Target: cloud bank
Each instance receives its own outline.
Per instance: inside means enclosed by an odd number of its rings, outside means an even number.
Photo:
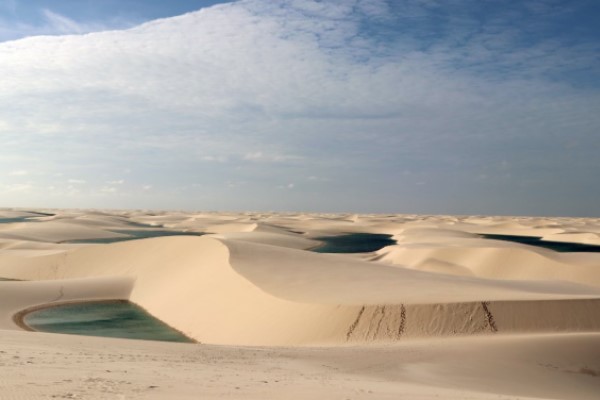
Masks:
[[[533,1],[484,13],[478,2],[464,1],[458,6],[435,1],[340,0],[324,2],[309,0],[245,0],[171,18],[153,21],[128,30],[48,37],[34,37],[0,44],[0,169],[28,174],[0,174],[0,205],[216,209],[285,209],[382,212],[483,213],[598,215],[599,189],[589,184],[600,171],[595,152],[600,148],[600,129],[597,45],[594,38],[562,32],[554,27],[582,10],[569,11],[557,1]],[[64,25],[65,32],[78,33],[75,27],[57,17],[55,24]]]

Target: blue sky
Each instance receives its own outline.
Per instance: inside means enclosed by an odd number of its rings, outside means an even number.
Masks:
[[[0,1],[0,206],[310,211],[599,216],[600,136],[600,3],[593,1],[525,0],[521,1],[355,0],[245,0],[214,5],[207,1],[34,1]]]
[[[0,0],[0,41],[12,40],[34,35],[49,35],[69,33],[79,33],[112,29],[122,29],[131,27],[150,20],[175,16],[227,1],[203,0],[171,0],[167,1],[155,0],[39,0]]]

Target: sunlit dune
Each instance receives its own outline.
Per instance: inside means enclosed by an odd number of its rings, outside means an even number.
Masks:
[[[487,239],[482,234],[501,232],[512,235],[547,237],[549,220],[498,218],[339,215],[227,214],[164,214],[156,218],[140,212],[92,213],[57,210],[46,216],[13,210],[0,214],[7,221],[0,224],[0,277],[19,281],[0,281],[0,332],[9,352],[24,352],[33,338],[39,343],[29,354],[41,363],[52,363],[49,349],[57,345],[70,355],[111,346],[116,354],[167,360],[170,349],[197,364],[201,353],[211,354],[231,364],[232,371],[245,365],[251,351],[262,353],[256,370],[243,373],[250,379],[262,370],[266,381],[283,378],[267,366],[315,373],[315,357],[337,366],[333,379],[345,379],[350,370],[360,371],[358,381],[371,391],[457,398],[468,392],[472,398],[493,398],[485,392],[509,395],[551,397],[558,387],[572,399],[590,399],[598,392],[599,357],[593,357],[600,340],[600,254],[563,252],[503,240]],[[61,304],[105,300],[129,300],[199,344],[165,344],[159,342],[77,337],[21,331],[28,311]],[[311,251],[328,237],[354,234],[389,234],[394,243],[368,253],[322,253]],[[553,224],[553,236],[589,241],[600,229],[583,232],[576,220],[562,219]],[[164,386],[164,379],[184,380],[210,373],[199,366],[198,371],[185,369],[181,361],[170,361],[172,369],[156,382]],[[300,397],[314,389],[306,378],[289,381]],[[128,378],[143,383],[148,379],[140,372]],[[82,363],[83,370],[93,371],[96,364],[92,361]],[[517,383],[502,385],[492,374]],[[150,237],[165,230],[178,236]],[[526,381],[517,371],[540,377]],[[547,379],[554,383],[545,387],[537,383]],[[449,366],[458,356],[460,368]],[[262,346],[238,351],[239,346]],[[233,386],[236,375],[227,375]],[[192,390],[183,383],[179,390]],[[49,372],[41,379],[53,379]],[[600,225],[590,220],[589,227]]]

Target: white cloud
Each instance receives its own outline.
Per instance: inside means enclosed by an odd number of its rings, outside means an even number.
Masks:
[[[24,176],[29,174],[30,173],[26,170],[13,170],[8,173],[9,176]]]
[[[18,39],[26,37],[44,35],[55,35],[78,34],[128,28],[135,25],[134,21],[124,19],[119,17],[106,19],[99,21],[77,21],[67,17],[50,9],[39,9],[38,12],[41,18],[40,22],[31,22],[20,19],[15,0],[2,0],[0,3],[0,9],[3,8],[10,14],[7,18],[0,15],[0,42],[5,41]]]
[[[112,185],[123,185],[125,182],[125,180],[121,179],[120,180],[116,180],[106,181],[107,184]]]
[[[312,182],[326,182],[330,181],[330,179],[323,177],[311,175],[307,179]]]
[[[65,195],[68,197],[76,196],[80,194],[81,192],[81,190],[76,187],[72,185],[68,185],[66,189]]]
[[[280,154],[266,154],[260,151],[256,151],[258,152],[253,152],[247,153],[243,156],[243,160],[247,161],[256,162],[265,162],[276,163],[294,161],[299,161],[303,158],[299,156]]]
[[[26,183],[16,183],[14,184],[4,185],[3,189],[5,190],[3,191],[9,193],[14,192],[30,192],[33,187],[33,185]]]
[[[65,16],[59,14],[45,8],[42,12],[45,18],[49,25],[54,30],[62,34],[76,34],[85,32],[86,30],[83,26]]]
[[[227,156],[202,156],[201,159],[202,161],[211,162],[225,163],[229,161]]]
[[[244,155],[243,159],[246,160],[251,161],[255,161],[262,160],[264,157],[262,152],[255,152],[251,153],[248,153]]]
[[[5,172],[23,164],[32,170],[63,171],[73,189],[87,181],[85,194],[101,191],[105,183],[109,188],[123,184],[112,178],[128,170],[127,185],[146,190],[146,181],[164,190],[165,207],[170,207],[173,189],[199,182],[205,192],[212,191],[216,207],[225,204],[225,182],[248,182],[247,195],[266,207],[280,182],[322,181],[324,175],[332,185],[310,185],[329,201],[355,201],[343,187],[353,187],[363,193],[381,192],[382,204],[400,205],[402,184],[466,185],[475,170],[506,162],[513,176],[542,174],[549,183],[557,174],[592,178],[598,167],[592,149],[598,147],[600,93],[595,87],[581,88],[554,74],[580,67],[584,72],[597,66],[593,42],[567,46],[559,40],[539,40],[531,33],[525,47],[517,40],[539,27],[529,26],[520,30],[508,17],[512,9],[484,23],[458,11],[433,33],[427,16],[444,2],[362,0],[317,2],[310,0],[263,1],[245,0],[174,18],[154,21],[129,30],[66,36],[33,38],[0,44],[0,148],[3,154],[19,155],[11,164],[0,159]],[[47,27],[55,32],[89,32],[90,26],[47,11]],[[50,176],[40,187],[55,185]],[[197,207],[191,195],[186,204]]]
[[[289,190],[294,189],[295,185],[294,183],[290,183],[286,185],[279,185],[278,188],[281,189],[287,189]]]
[[[118,192],[118,190],[116,187],[112,186],[105,186],[100,189],[100,192],[106,194],[114,194]]]

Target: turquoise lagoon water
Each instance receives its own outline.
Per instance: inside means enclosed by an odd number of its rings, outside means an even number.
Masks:
[[[391,235],[383,234],[361,233],[351,233],[337,236],[321,237],[315,238],[325,244],[312,250],[313,252],[328,253],[360,253],[373,252],[390,245],[396,244]]]
[[[3,223],[12,223],[23,222],[27,221],[27,220],[32,217],[17,217],[13,218],[0,218],[0,224]]]
[[[28,326],[37,331],[55,333],[149,340],[191,343],[195,342],[151,315],[142,308],[128,301],[105,301],[97,302],[69,304],[34,311],[24,316],[24,321]]]

